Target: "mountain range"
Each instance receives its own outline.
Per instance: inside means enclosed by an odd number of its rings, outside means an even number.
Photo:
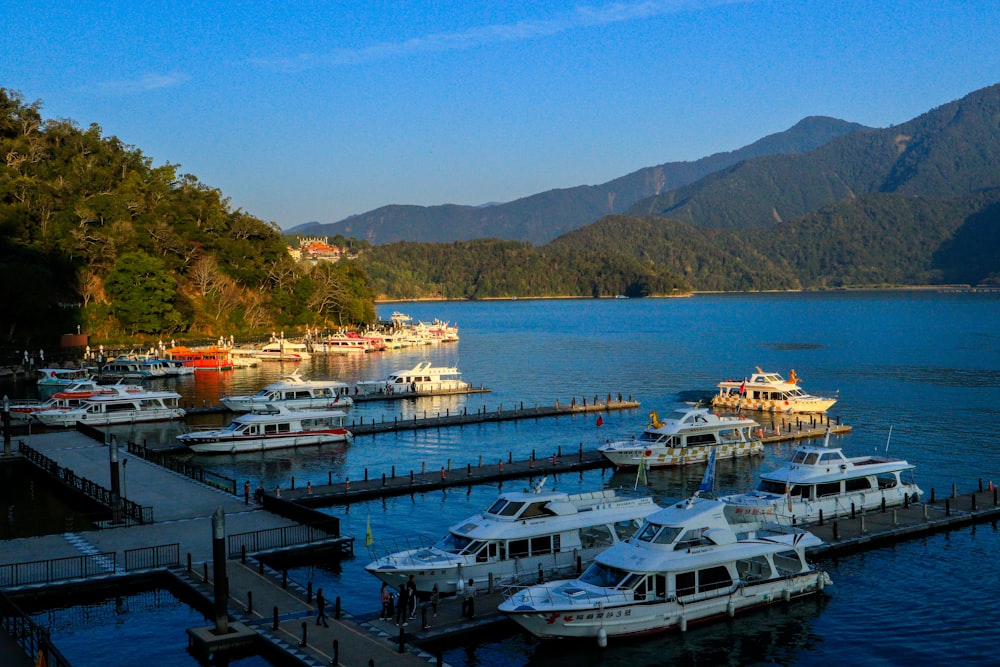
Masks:
[[[740,149],[719,153],[692,162],[672,162],[641,169],[603,184],[551,190],[509,202],[482,206],[467,206],[448,204],[436,206],[389,205],[333,223],[310,222],[285,230],[285,235],[354,237],[378,245],[399,241],[448,242],[481,238],[497,238],[543,244],[562,234],[594,222],[607,215],[624,213],[641,201],[675,190],[717,172],[752,159],[766,156],[803,153],[824,145],[836,138],[867,127],[832,118],[815,116],[804,119],[786,131],[770,135]]]

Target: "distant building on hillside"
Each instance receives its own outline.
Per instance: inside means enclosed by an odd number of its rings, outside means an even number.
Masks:
[[[288,252],[296,262],[307,261],[315,263],[320,261],[335,262],[339,261],[346,252],[344,248],[337,247],[329,244],[326,238],[300,238],[298,249],[288,245]]]

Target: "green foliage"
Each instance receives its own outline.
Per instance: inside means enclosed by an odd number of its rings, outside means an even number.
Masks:
[[[4,297],[10,306],[0,311],[0,343],[11,343],[54,325],[63,333],[75,330],[74,324],[86,325],[88,333],[116,334],[105,317],[112,313],[129,332],[173,332],[183,330],[213,335],[311,323],[319,317],[302,304],[311,296],[311,284],[292,263],[276,226],[232,208],[222,193],[169,164],[157,167],[142,152],[113,137],[105,137],[96,123],[83,130],[70,121],[42,119],[40,102],[26,104],[18,93],[0,87],[0,230],[3,234],[4,256],[0,260],[0,280],[20,284],[28,277],[31,290]],[[345,312],[365,312],[372,303],[345,306]]]
[[[105,288],[112,300],[112,312],[130,333],[174,333],[182,326],[180,313],[173,308],[176,283],[167,272],[163,261],[139,251],[122,254],[105,281]]]

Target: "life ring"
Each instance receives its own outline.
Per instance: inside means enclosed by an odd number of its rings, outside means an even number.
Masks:
[[[644,451],[644,457],[649,457],[652,455],[652,451],[648,449]]]

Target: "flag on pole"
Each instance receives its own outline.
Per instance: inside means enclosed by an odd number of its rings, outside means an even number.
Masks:
[[[46,667],[47,663],[44,650],[40,648],[38,651],[37,660],[34,667]]]
[[[602,416],[599,415],[596,422],[596,426],[599,427],[603,425],[603,420]]]
[[[648,485],[647,477],[646,472],[646,467],[645,458],[641,458],[638,467],[636,479],[634,486],[634,488],[637,488],[640,482],[645,486]]]
[[[714,491],[715,483],[715,473],[716,451],[714,447],[710,453],[706,470],[698,490],[700,492],[709,492]]]
[[[745,379],[744,379],[740,386],[739,390],[739,394],[741,397],[745,395],[746,391],[746,383]]]
[[[367,519],[365,542],[366,547],[371,547],[373,543],[373,538],[370,521],[370,514],[369,512]]]

